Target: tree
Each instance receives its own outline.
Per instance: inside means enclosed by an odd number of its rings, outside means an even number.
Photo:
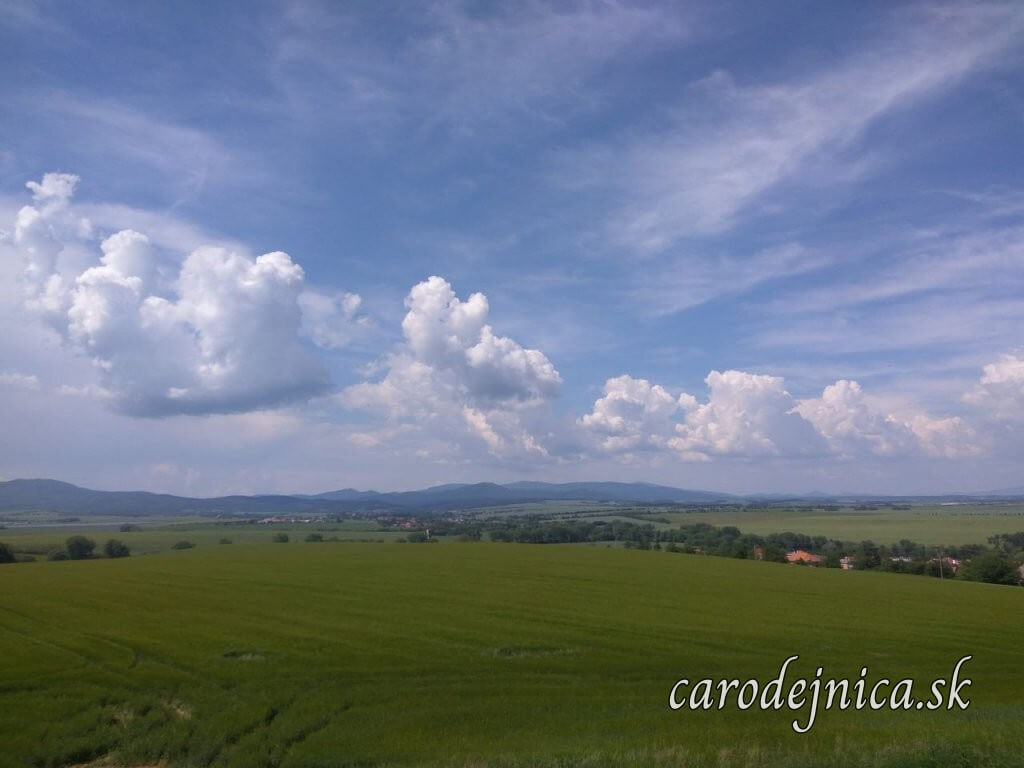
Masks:
[[[0,564],[5,563],[12,563],[16,561],[14,554],[8,545],[0,541]]]
[[[972,559],[960,568],[957,576],[966,580],[977,581],[995,584],[1004,584],[1011,585],[1020,583],[1020,575],[1014,561],[1008,557],[997,552],[988,552]]]
[[[872,540],[864,540],[858,546],[854,555],[857,570],[864,570],[878,568],[881,564],[881,554],[878,546]]]
[[[289,537],[287,533],[279,532],[272,535],[272,541],[276,543],[285,543],[289,542]]]
[[[104,552],[108,558],[118,558],[130,556],[130,550],[128,546],[119,540],[113,539],[108,539],[104,546]]]
[[[91,557],[96,545],[95,541],[87,538],[84,536],[78,535],[70,537],[66,540],[65,545],[69,558],[73,560],[87,559]]]

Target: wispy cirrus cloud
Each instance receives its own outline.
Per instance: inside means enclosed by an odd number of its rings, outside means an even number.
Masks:
[[[1016,344],[1019,337],[1020,321],[1024,314],[1024,300],[1010,297],[992,298],[984,290],[953,295],[928,295],[873,311],[869,309],[803,316],[798,320],[769,325],[758,320],[758,329],[752,335],[754,342],[766,348],[795,348],[832,355],[895,351],[958,351],[971,344],[990,349],[997,349]]]
[[[765,305],[770,312],[785,314],[828,312],[924,297],[940,293],[963,294],[973,291],[984,291],[990,298],[1020,295],[1024,288],[1024,208],[1019,213],[1007,207],[1001,215],[1013,217],[999,226],[976,218],[954,227],[949,225],[924,230],[912,226],[871,243],[867,253],[850,253],[861,262],[857,266],[870,265],[870,274],[836,275],[813,292],[786,291]]]
[[[741,82],[722,69],[691,85],[685,97],[669,109],[661,127],[645,131],[633,128],[612,139],[556,153],[556,178],[573,192],[607,196],[608,222],[599,234],[616,246],[638,254],[660,253],[687,238],[720,234],[736,226],[742,212],[744,224],[785,209],[788,197],[777,194],[768,202],[765,195],[784,186],[815,189],[860,179],[876,160],[880,148],[861,143],[865,130],[884,117],[948,90],[970,74],[994,63],[1018,38],[1024,22],[1020,9],[1012,5],[964,5],[919,8],[891,16],[890,29],[865,52],[850,54],[835,65],[821,67],[810,75],[771,82]]]
[[[380,45],[381,25],[334,6],[310,0],[292,0],[270,34],[274,51],[274,80],[290,103],[303,114],[313,109],[330,120],[407,131],[423,140],[437,134],[462,140],[533,130],[539,125],[560,125],[568,116],[594,106],[605,97],[588,85],[611,61],[636,54],[641,44],[645,53],[688,35],[687,13],[658,6],[616,2],[528,3],[514,7],[471,8],[466,2],[442,2],[429,5],[423,14],[406,18],[402,37],[387,47]],[[330,93],[335,104],[324,112],[323,94]]]
[[[211,133],[114,101],[98,99],[84,99],[77,95],[55,92],[41,98],[33,95],[34,109],[41,112],[51,126],[74,125],[75,146],[93,161],[100,159],[133,165],[172,183],[175,191],[173,202],[198,195],[207,184],[227,182],[233,184],[252,182],[262,176],[261,165],[252,156],[245,156],[236,148],[230,148]]]
[[[742,256],[724,255],[710,256],[705,253],[689,254],[663,258],[656,267],[638,267],[633,278],[632,293],[648,314],[667,315],[729,297],[741,295],[762,284],[816,271],[829,265],[834,260],[828,255],[805,247],[797,243],[790,243],[782,246],[764,249]]]
[[[951,213],[941,222],[925,219],[930,226],[913,223],[865,239],[863,243],[833,255],[833,265],[809,291],[785,286],[770,298],[751,305],[757,323],[750,337],[754,344],[776,355],[780,348],[795,353],[811,350],[831,357],[900,352],[929,355],[926,365],[934,371],[942,360],[949,369],[976,367],[985,356],[1019,347],[1024,308],[1024,215],[1011,203],[1015,196],[1002,194],[995,198],[980,194],[971,210]]]

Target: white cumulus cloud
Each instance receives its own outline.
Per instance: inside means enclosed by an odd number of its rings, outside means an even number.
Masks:
[[[868,455],[887,456],[901,456],[919,454],[949,458],[979,455],[982,451],[981,441],[974,429],[959,417],[939,418],[920,412],[899,415],[889,412],[878,402],[866,395],[856,381],[841,380],[824,388],[820,398],[809,398],[801,401],[797,409],[824,437],[834,453],[847,457]]]
[[[101,241],[99,263],[95,262],[90,228],[74,215],[70,201],[79,178],[68,174],[46,174],[41,182],[29,182],[35,202],[19,211],[12,241],[24,259],[25,309],[45,318],[74,349],[89,357],[99,371],[102,389],[118,409],[139,416],[244,412],[308,398],[325,391],[330,385],[328,374],[300,338],[306,305],[312,307],[311,336],[325,346],[338,345],[339,329],[328,324],[332,318],[306,286],[303,269],[282,251],[255,257],[221,247],[198,247],[179,263],[158,251],[144,234],[126,228]],[[354,315],[359,298],[349,294],[336,301],[342,314]],[[93,263],[79,270],[60,262],[69,249],[80,263],[85,252]]]
[[[560,374],[540,350],[524,348],[510,338],[495,335],[487,320],[489,309],[487,298],[481,293],[474,293],[464,303],[456,296],[450,284],[442,278],[433,276],[413,287],[406,299],[407,312],[402,323],[408,349],[415,359],[435,369],[452,373],[469,399],[475,402],[527,402],[543,400],[557,394],[561,384]]]
[[[785,389],[782,378],[733,370],[723,372],[713,371],[704,379],[710,392],[706,403],[691,401],[686,409],[685,421],[676,426],[677,437],[668,442],[671,447],[685,456],[792,456],[820,454],[824,446],[820,436],[807,421],[796,412],[796,402]]]
[[[68,210],[68,204],[79,181],[79,176],[63,173],[46,173],[41,182],[30,181],[25,185],[32,191],[34,205],[25,205],[17,213],[13,235],[13,243],[23,255],[23,271],[21,276],[26,306],[56,324],[60,315],[67,308],[67,294],[65,280],[59,271],[59,260],[65,249],[65,239],[76,230],[76,222]],[[87,222],[79,220],[78,229],[87,228]]]
[[[663,387],[628,375],[607,379],[604,388],[604,395],[595,402],[592,411],[577,420],[578,425],[598,438],[601,450],[614,452],[664,448],[675,433],[673,419],[677,413],[696,402],[692,396],[686,394],[674,395]]]
[[[39,389],[39,380],[37,376],[33,374],[26,374],[15,371],[0,371],[0,387],[4,387],[35,390]]]
[[[842,455],[854,455],[866,453],[881,455],[897,455],[907,452],[911,447],[914,436],[906,425],[891,415],[884,414],[870,403],[857,382],[843,379],[825,387],[820,398],[810,398],[800,402],[797,411],[822,434],[834,451]]]
[[[561,376],[549,359],[539,350],[522,347],[516,340],[495,334],[488,322],[489,303],[481,292],[461,301],[447,281],[435,275],[413,287],[405,300],[407,312],[402,323],[404,341],[396,351],[381,362],[387,371],[381,379],[350,386],[342,395],[342,403],[352,408],[382,412],[391,420],[447,437],[452,445],[460,445],[468,435],[496,455],[543,454],[545,450],[528,424],[535,413],[560,391]]]
[[[1008,421],[1024,421],[1024,358],[1011,354],[1005,354],[997,361],[983,366],[982,375],[976,387],[963,397],[967,402],[979,406],[996,418]]]
[[[26,183],[26,187],[32,191],[34,202],[53,204],[65,203],[70,200],[80,179],[77,175],[72,174],[51,172],[44,174],[42,181],[38,182],[31,180]]]
[[[707,399],[702,402],[688,393],[675,393],[662,386],[626,375],[607,380],[603,395],[576,424],[600,452],[631,459],[638,450],[658,451],[685,461],[703,461],[718,457],[763,458],[812,456],[846,458],[878,456],[889,457],[922,455],[949,458],[976,456],[986,452],[986,440],[961,417],[936,417],[914,410],[894,415],[864,393],[856,381],[840,380],[824,388],[820,398],[795,399],[787,390],[781,377],[729,370],[710,372],[706,379]]]
[[[358,294],[346,292],[328,294],[313,290],[307,289],[297,297],[302,313],[302,332],[318,346],[327,349],[337,349],[348,345],[360,328],[369,325],[369,320],[366,316],[357,314],[363,302]]]
[[[626,375],[606,381],[603,396],[596,401],[591,412],[578,419],[577,425],[594,440],[601,451],[613,454],[630,454],[637,450],[661,450],[688,461],[706,460],[718,456],[793,456],[821,454],[825,448],[823,439],[796,410],[797,403],[785,389],[781,378],[731,370],[725,372],[713,371],[705,378],[709,397],[703,402],[685,392],[677,394],[660,385]]]

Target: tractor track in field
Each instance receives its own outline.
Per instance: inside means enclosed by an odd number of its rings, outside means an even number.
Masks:
[[[125,643],[92,633],[78,633],[80,637],[129,652],[131,660],[126,667],[119,667],[104,661],[100,657],[49,639],[44,639],[4,624],[0,624],[0,628],[28,641],[66,653],[80,660],[83,668],[91,666],[100,669],[122,681],[126,688],[136,693],[143,693],[151,690],[148,686],[141,684],[134,678],[132,671],[138,668],[140,663],[145,662],[166,668],[186,678],[206,684],[212,684],[222,692],[227,693],[231,686],[204,676],[193,670],[181,665],[145,652]],[[66,632],[66,630],[36,617],[1,605],[0,610],[8,612],[25,622],[54,631],[60,630]]]
[[[91,666],[102,670],[118,678],[126,678],[125,671],[114,666],[95,655],[55,641],[38,637],[3,623],[0,629],[36,644],[63,652],[80,660],[83,667]],[[16,616],[21,619],[54,630],[54,626],[29,615],[14,610],[5,606],[0,606],[0,609]],[[84,633],[81,637],[89,637]],[[130,684],[128,687],[133,688]]]
[[[208,764],[213,764],[226,750],[234,747],[245,739],[257,732],[262,728],[269,728],[281,713],[282,709],[286,710],[294,700],[293,696],[288,702],[280,707],[271,705],[268,709],[267,713],[245,725],[226,737],[223,743],[211,757]]]
[[[82,637],[87,637],[96,641],[107,644],[126,651],[131,655],[131,661],[126,669],[134,669],[139,663],[140,655],[137,649],[125,643],[100,635],[89,633],[82,633]]]
[[[273,763],[275,768],[280,765],[292,749],[306,740],[315,733],[325,728],[336,718],[353,707],[351,701],[346,703],[301,729],[283,741],[280,756]]]

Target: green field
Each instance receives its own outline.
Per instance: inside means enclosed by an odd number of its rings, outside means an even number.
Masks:
[[[43,557],[50,551],[62,548],[68,536],[75,534],[85,535],[95,541],[99,550],[107,539],[114,538],[128,545],[133,555],[151,554],[169,550],[175,542],[189,541],[198,546],[217,546],[223,538],[234,544],[268,542],[274,534],[285,533],[294,541],[302,541],[309,533],[320,533],[325,539],[333,537],[343,541],[390,542],[402,537],[405,533],[394,530],[381,530],[375,522],[356,520],[332,523],[258,524],[228,524],[193,518],[178,519],[155,522],[145,520],[133,522],[134,530],[124,532],[118,531],[124,520],[86,527],[76,524],[46,526],[21,526],[0,530],[0,540],[7,543],[18,552]]]
[[[15,766],[257,766],[494,765],[1019,765],[1024,747],[1024,669],[1019,660],[1024,589],[884,574],[832,571],[766,563],[613,548],[447,543],[432,545],[293,543],[241,543],[117,560],[25,563],[0,567],[0,764]],[[794,734],[787,711],[670,711],[666,696],[677,678],[772,678],[789,654],[800,654],[795,674],[855,677],[863,664],[876,676],[926,681],[948,675],[956,659],[972,653],[968,711],[823,712],[809,735]]]
[[[893,543],[905,538],[929,545],[985,544],[990,536],[1000,533],[1011,533],[1024,530],[1024,504],[973,505],[920,505],[907,510],[884,508],[873,510],[858,510],[848,507],[833,511],[807,507],[798,507],[786,509],[762,508],[686,513],[666,513],[656,510],[653,515],[668,517],[674,525],[703,522],[715,525],[734,525],[744,532],[763,535],[784,531],[826,536],[845,541],[873,540],[877,543]]]
[[[546,519],[620,520],[630,522],[649,522],[658,528],[671,528],[700,522],[718,526],[731,525],[740,528],[742,532],[763,535],[787,531],[853,542],[870,539],[882,545],[906,539],[929,545],[984,544],[994,534],[1024,531],[1024,504],[1012,503],[936,505],[915,505],[908,509],[881,508],[860,510],[847,505],[835,510],[812,506],[778,507],[773,506],[702,508],[682,509],[678,507],[607,503],[601,504],[559,501],[485,508],[472,511],[473,515],[481,517],[510,517],[530,514]]]

